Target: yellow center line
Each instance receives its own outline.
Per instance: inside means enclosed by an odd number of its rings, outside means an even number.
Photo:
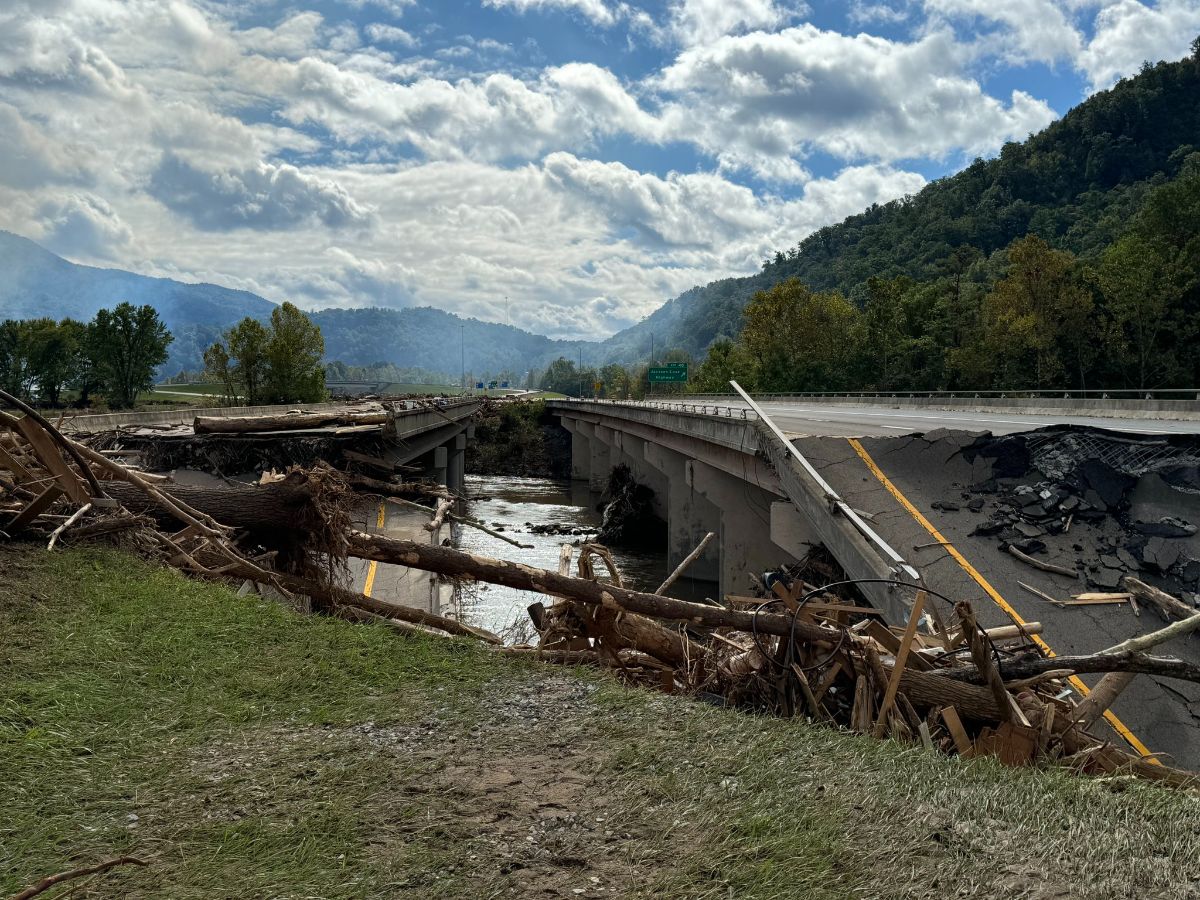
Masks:
[[[1016,623],[1022,625],[1028,624],[1020,615],[964,556],[960,553],[909,500],[878,466],[868,452],[856,438],[847,438],[850,444],[875,477],[924,529],[932,536],[995,603]],[[1149,762],[1161,765],[1151,752],[1110,709],[1103,716],[1117,732],[1142,756],[1150,756]],[[1057,656],[1049,644],[1038,635],[1029,636],[1049,657]],[[1071,685],[1085,697],[1089,692],[1089,687],[1077,676],[1070,676]]]
[[[378,567],[378,561],[371,561],[369,565],[362,593],[366,596],[371,597]],[[381,501],[378,509],[377,520],[377,529],[382,530],[385,523],[386,509],[385,503]]]

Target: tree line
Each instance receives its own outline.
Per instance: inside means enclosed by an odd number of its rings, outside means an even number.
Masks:
[[[125,301],[112,309],[100,309],[89,323],[71,319],[10,319],[0,322],[0,388],[30,403],[57,408],[69,400],[78,408],[88,407],[99,397],[112,409],[132,408],[140,395],[152,388],[158,368],[167,360],[167,348],[174,339],[151,305],[135,306]],[[293,304],[286,302],[274,310],[267,324],[247,317],[204,352],[205,376],[221,384],[227,399],[243,399],[252,404],[279,402],[315,402],[325,398],[324,344],[319,328]]]
[[[226,396],[231,399],[239,399],[250,405],[293,402],[315,402],[325,399],[324,340],[319,327],[292,303],[285,302],[273,310],[267,324],[248,316],[227,331],[221,341],[214,342],[204,353],[205,370],[208,377],[222,385]]]
[[[837,290],[814,291],[796,277],[754,294],[743,313],[741,330],[735,338],[715,341],[689,389],[725,394],[730,377],[758,391],[1107,389],[1193,387],[1200,382],[1200,155],[1191,153],[1183,163],[1179,176],[1153,188],[1113,242],[1087,259],[1054,247],[1036,233],[1028,233],[988,256],[969,244],[954,248],[940,277],[918,281],[907,275],[870,277],[858,304]]]
[[[8,319],[0,323],[0,387],[23,400],[49,406],[61,406],[69,392],[74,395],[76,406],[87,407],[95,395],[103,396],[111,408],[132,408],[139,394],[151,388],[156,368],[165,362],[172,337],[150,305],[136,307],[126,301],[111,309],[100,309],[89,323],[68,318],[57,321],[48,318],[21,320]]]

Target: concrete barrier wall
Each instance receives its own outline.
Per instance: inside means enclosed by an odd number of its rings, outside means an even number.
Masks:
[[[757,402],[785,402],[800,405],[826,405],[848,407],[904,409],[909,408],[947,411],[1004,412],[1038,415],[1074,414],[1106,418],[1200,420],[1200,400],[1128,400],[1042,397],[1030,398],[974,397],[893,397],[757,395],[753,396]],[[734,395],[714,395],[694,396],[682,395],[672,401],[687,403],[741,403],[741,399]]]

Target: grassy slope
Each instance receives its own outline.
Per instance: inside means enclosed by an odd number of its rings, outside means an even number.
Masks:
[[[1051,772],[1004,770],[986,761],[966,763],[790,722],[763,719],[623,688],[597,675],[536,669],[497,658],[470,644],[401,637],[386,628],[304,617],[107,552],[0,550],[0,895],[71,864],[132,851],[154,861],[149,869],[118,869],[75,896],[177,897],[805,897],[1190,897],[1197,891],[1200,812],[1195,797],[1140,784],[1090,782]]]

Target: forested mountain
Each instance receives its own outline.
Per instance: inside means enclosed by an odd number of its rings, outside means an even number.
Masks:
[[[137,306],[148,304],[155,308],[164,324],[175,336],[164,371],[198,367],[203,348],[226,328],[248,315],[265,319],[276,305],[252,293],[211,284],[187,284],[169,279],[149,277],[116,269],[98,268],[71,263],[20,236],[0,230],[0,319],[67,318],[88,321],[102,308],[112,308],[125,301]]]
[[[311,314],[312,320],[320,326],[325,339],[327,358],[355,364],[367,364],[380,361],[408,367],[418,367],[450,375],[456,380],[462,368],[477,375],[505,371],[522,373],[532,368],[543,368],[560,355],[576,357],[582,343],[556,340],[511,326],[460,317],[428,306],[400,310],[368,308],[356,309],[329,309]],[[596,345],[583,342],[585,356],[592,356]]]
[[[753,294],[791,277],[816,290],[836,289],[861,307],[866,303],[868,279],[905,275],[917,280],[980,276],[970,269],[1026,234],[1038,235],[1054,248],[1068,250],[1086,260],[1095,258],[1121,234],[1153,188],[1177,176],[1189,154],[1200,149],[1200,53],[1181,61],[1155,65],[1092,97],[1025,143],[1008,143],[996,159],[978,160],[958,174],[933,182],[917,194],[878,206],[819,230],[767,262],[757,276],[720,280],[688,291],[643,322],[605,341],[615,357],[648,345],[652,329],[658,343],[700,354],[716,339],[735,336],[741,327],[742,310]]]

